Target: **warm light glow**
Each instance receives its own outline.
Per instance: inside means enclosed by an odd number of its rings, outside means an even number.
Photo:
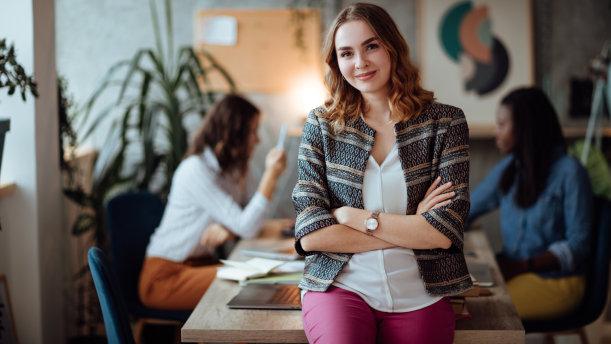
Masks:
[[[310,110],[323,104],[327,96],[326,90],[321,77],[316,73],[312,73],[295,78],[290,93],[291,102],[295,105],[291,107],[295,113],[295,117],[304,118]]]

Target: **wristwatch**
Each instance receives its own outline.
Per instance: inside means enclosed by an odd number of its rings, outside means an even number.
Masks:
[[[371,213],[370,217],[365,220],[364,222],[367,234],[372,235],[377,229],[379,225],[379,221],[378,221],[380,213],[380,211],[375,211]]]

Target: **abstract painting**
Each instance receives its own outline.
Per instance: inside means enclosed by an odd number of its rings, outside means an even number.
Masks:
[[[453,1],[449,0],[420,0],[419,5],[418,46],[420,66],[425,87],[435,92],[438,101],[460,107],[465,111],[469,124],[489,126],[494,123],[494,112],[501,97],[514,87],[532,84],[533,80],[531,4],[528,0],[505,1],[501,0],[476,1],[472,0]]]

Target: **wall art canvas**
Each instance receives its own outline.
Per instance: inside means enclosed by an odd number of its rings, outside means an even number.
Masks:
[[[491,128],[494,123],[494,115],[500,99],[512,89],[519,86],[533,85],[532,10],[530,0],[515,0],[511,1],[499,0],[421,0],[418,4],[418,42],[419,60],[424,86],[435,92],[438,101],[457,106],[463,109],[470,125]]]

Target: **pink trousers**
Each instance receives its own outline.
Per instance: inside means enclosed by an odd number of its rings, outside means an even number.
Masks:
[[[437,344],[452,343],[454,336],[455,320],[453,311],[449,301],[445,298],[427,307],[414,311],[398,313],[393,313],[378,311],[371,308],[358,294],[332,286],[325,292],[316,292],[308,291],[302,301],[302,314],[304,327],[309,343],[357,344],[388,343],[433,343]]]

